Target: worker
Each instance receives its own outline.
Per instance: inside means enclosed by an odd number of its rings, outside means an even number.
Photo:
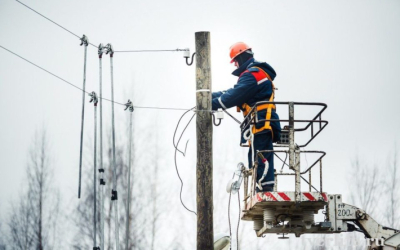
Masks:
[[[276,78],[276,72],[270,65],[265,62],[258,62],[253,57],[252,48],[242,42],[238,42],[230,47],[230,52],[231,62],[238,68],[231,73],[239,78],[234,87],[227,90],[212,93],[212,109],[217,110],[220,108],[225,110],[235,106],[242,111],[245,117],[257,102],[264,101],[273,101],[275,89],[272,81]],[[253,145],[250,145],[248,154],[249,168],[253,168],[252,147],[254,147],[255,152],[263,150],[273,150],[273,143],[280,140],[281,127],[279,123],[275,105],[271,104],[258,105],[257,111],[258,119],[263,121],[257,123],[252,129],[254,136]],[[273,191],[274,183],[274,156],[273,152],[262,153],[267,162],[264,163],[258,156],[257,182],[258,184],[256,190],[258,192]],[[245,141],[242,133],[242,143]]]

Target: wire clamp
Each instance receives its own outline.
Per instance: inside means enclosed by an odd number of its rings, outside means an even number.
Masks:
[[[104,173],[104,169],[98,169],[99,173]]]
[[[124,108],[125,112],[128,108],[130,112],[133,112],[134,111],[134,107],[131,101],[130,100],[129,98],[128,101],[125,105],[125,110]]]
[[[116,190],[112,190],[112,193],[111,200],[118,200],[117,190],[116,192]]]
[[[114,51],[112,46],[109,42],[104,48],[105,48],[106,54],[110,54],[110,57],[113,57]]]
[[[84,45],[87,46],[88,46],[89,42],[88,37],[85,35],[83,35],[81,39],[80,37],[81,42],[80,46]]]
[[[103,180],[105,179],[100,179],[100,185],[105,185],[107,183]]]
[[[93,247],[93,250],[100,250],[100,247]]]
[[[244,175],[244,171],[247,170],[247,169],[243,163],[241,161],[237,166],[237,170],[235,171],[233,176],[231,180],[228,183],[226,189],[227,193],[229,193],[234,194],[238,192],[240,188]]]
[[[91,96],[90,103],[93,102],[95,107],[96,105],[97,107],[98,99],[96,94],[93,90],[93,92],[89,93],[90,98]]]
[[[98,54],[99,58],[102,58],[102,56],[104,52],[106,49],[101,42],[98,47]]]

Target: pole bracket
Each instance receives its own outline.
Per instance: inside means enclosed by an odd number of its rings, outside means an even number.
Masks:
[[[186,64],[189,66],[191,66],[193,64],[194,60],[193,61],[195,54],[196,56],[196,52],[195,52],[192,54],[190,63],[189,64],[190,52],[189,50],[188,53],[189,56],[184,55],[186,56],[184,56],[186,60]]]

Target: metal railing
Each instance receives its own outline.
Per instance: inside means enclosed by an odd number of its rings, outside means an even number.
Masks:
[[[287,156],[284,161],[278,157],[283,162],[283,166],[286,165],[295,172],[291,173],[277,173],[275,169],[275,180],[274,191],[277,191],[278,180],[278,176],[295,176],[295,183],[296,201],[301,202],[301,180],[305,181],[308,185],[309,192],[313,189],[317,192],[322,192],[322,158],[327,154],[322,151],[313,151],[301,150],[299,149],[306,146],[327,126],[328,121],[322,119],[322,114],[327,107],[327,105],[323,103],[297,102],[271,102],[263,101],[255,104],[250,111],[240,126],[243,133],[252,126],[260,122],[271,121],[288,122],[288,124],[282,131],[286,136],[288,140],[286,141],[281,141],[274,145],[277,147],[288,147],[288,150],[266,150],[258,151],[254,156],[253,167],[244,171],[244,199],[246,200],[254,195],[257,182],[257,171],[259,159],[258,153],[283,153],[289,155],[289,163],[286,163]],[[257,106],[265,104],[288,105],[289,113],[289,119],[258,119],[258,115]],[[294,108],[296,105],[300,106],[320,106],[321,108],[312,120],[294,120]],[[300,154],[310,154],[320,154],[318,158],[304,171],[300,171]],[[308,131],[306,130],[311,129],[311,135],[307,142],[302,145],[295,144],[294,136],[296,132]],[[320,167],[319,190],[312,185],[312,169],[319,163]],[[295,123],[306,123],[306,125],[299,128],[295,128]],[[252,176],[250,193],[249,191],[248,193],[249,177]],[[314,123],[318,123],[319,127],[317,131],[314,131]],[[303,176],[308,173],[308,180]]]
[[[301,147],[305,147],[328,125],[328,121],[322,119],[322,114],[328,106],[324,103],[302,102],[275,102],[263,101],[255,104],[252,108],[248,114],[244,119],[240,126],[242,132],[248,129],[250,125],[254,125],[260,122],[264,122],[268,121],[271,122],[288,122],[289,126],[285,126],[282,130],[281,134],[283,135],[289,133],[290,124],[292,121],[293,126],[297,123],[306,123],[306,125],[302,127],[298,128],[294,128],[294,132],[300,132],[307,131],[309,128],[311,134],[310,138],[306,143],[297,146]],[[285,105],[289,106],[289,119],[258,119],[258,115],[257,107],[264,104]],[[320,106],[321,110],[317,113],[313,119],[305,120],[298,120],[294,119],[294,106]],[[278,146],[284,146],[288,143],[282,142],[277,142]],[[317,123],[319,126],[317,131],[314,131],[314,123]],[[293,116],[290,115],[291,111],[290,108],[291,104],[293,109]]]

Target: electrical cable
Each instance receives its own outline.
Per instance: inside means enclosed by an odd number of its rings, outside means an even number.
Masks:
[[[18,57],[29,63],[46,72],[52,75],[62,81],[63,81],[68,84],[88,94],[90,93],[86,91],[85,91],[81,88],[62,78],[43,68],[34,63],[23,57],[15,53],[4,47],[0,45],[1,48]]]
[[[158,107],[138,106],[134,106],[134,108],[150,109],[162,109],[160,110],[164,109],[171,110],[184,111],[182,110],[189,111],[193,109],[192,107],[192,109],[180,108],[174,108]],[[204,110],[196,110],[199,111],[206,111]]]
[[[228,219],[229,227],[230,239],[231,243],[230,245],[230,249],[232,249],[232,229],[230,215],[230,208],[231,200],[232,190],[232,186],[231,186],[229,194],[228,209]],[[237,227],[236,232],[237,250],[239,250],[239,239],[238,235],[239,235],[240,217],[241,213],[240,215],[241,208],[240,201],[240,193],[238,190],[238,199],[239,215]],[[233,183],[232,184],[233,186]]]
[[[300,176],[306,183],[310,185],[310,183],[302,176]],[[320,193],[312,184],[311,186],[316,192]]]
[[[283,164],[281,170],[281,172],[285,164],[286,165],[289,167],[289,166],[286,162],[288,154],[286,152],[286,155],[285,160],[282,160],[275,152],[274,154],[279,160],[283,162]]]
[[[230,249],[232,249],[232,236],[231,227],[230,212],[231,196],[232,188],[232,184],[230,190],[229,194],[228,209],[228,220],[229,226],[230,242]]]
[[[81,37],[76,34],[73,32],[69,30],[63,26],[59,24],[47,17],[37,11],[25,4],[18,0],[15,0],[19,3],[32,11],[46,19],[54,24],[68,32],[73,35],[80,39]],[[89,42],[89,44],[96,48],[98,48],[97,46]]]
[[[177,130],[182,119],[187,113],[195,108],[194,106],[193,108],[188,110],[185,112],[184,113],[180,118],[177,124],[176,128],[174,132],[173,138],[173,142],[174,148],[184,156],[185,156],[186,152],[187,144],[186,142],[185,152],[183,152],[177,148],[177,145],[175,143],[175,139]],[[182,133],[179,139],[179,142],[181,138],[183,134],[183,133]]]
[[[191,210],[188,208],[187,208],[182,199],[183,181],[179,173],[179,172],[177,164],[177,156],[178,148],[177,148],[182,137],[182,136],[186,130],[189,125],[196,114],[193,114],[191,118],[187,124],[182,132],[180,137],[178,141],[177,142],[176,146],[174,145],[175,148],[174,159],[175,166],[176,172],[181,183],[180,194],[180,201],[184,208],[188,211],[197,215],[197,213],[192,210]],[[182,115],[179,121],[181,120],[183,116],[187,114],[190,110],[188,110]],[[179,123],[178,121],[177,127],[178,127]],[[175,129],[177,130],[177,128]],[[174,134],[175,136],[175,133]],[[174,139],[173,140],[174,142]]]
[[[76,85],[53,73],[38,65],[29,60],[10,50],[0,45],[1,48],[12,54],[29,63],[49,74],[70,85],[75,88],[88,94],[90,94],[89,92],[84,90]],[[153,109],[170,110],[174,110],[179,111],[184,110],[188,111],[193,109],[178,108],[160,107],[140,106],[133,106],[134,108],[143,109]],[[125,104],[120,102],[110,100],[110,99],[104,97],[100,97],[98,98],[109,102],[112,103],[118,104],[122,106],[125,106]],[[213,111],[203,110],[196,110],[199,112],[211,112]]]
[[[188,59],[191,57],[186,57],[185,55],[186,60],[186,64],[189,66],[191,66],[192,65],[194,61],[193,62],[194,57],[196,54],[196,52],[192,54],[191,58],[191,62],[189,63]]]
[[[45,69],[40,66],[21,56],[15,53],[0,45],[0,47],[12,54],[35,66],[36,67],[57,78],[62,81],[74,87],[79,90],[89,94],[90,93],[77,86],[57,75]],[[193,118],[195,114],[193,114],[193,115],[189,122],[186,126],[181,135],[176,145],[176,147],[174,143],[175,151],[175,165],[177,172],[179,178],[181,182],[181,186],[180,197],[182,205],[189,211],[192,212],[197,215],[197,213],[187,208],[184,204],[182,200],[182,196],[183,182],[179,174],[179,173],[176,162],[176,152],[178,151],[184,155],[186,154],[181,151],[177,148],[177,147],[183,134]],[[214,112],[210,110],[194,110],[194,108],[189,109],[177,108],[156,107],[134,106],[133,105],[134,108],[153,109],[174,110],[183,110],[187,111],[184,114],[184,115],[190,111],[193,110],[197,112]],[[107,98],[102,97],[98,99],[100,99],[108,101],[112,103],[118,104],[124,106],[125,106],[125,104],[115,101],[113,101]],[[225,111],[226,113],[239,123],[241,123],[239,121],[232,116],[227,112]],[[175,137],[176,131],[175,129],[174,137]],[[181,120],[183,116],[182,116],[180,120]],[[173,139],[173,143],[175,142]],[[178,123],[179,126],[179,121]]]
[[[187,49],[182,49],[176,48],[178,49],[171,49],[167,50],[169,49],[163,50],[123,50],[115,51],[113,52],[124,53],[129,53],[146,52],[172,52],[187,51]]]
[[[237,250],[239,250],[239,236],[238,238],[239,233],[240,219],[241,219],[240,217],[241,213],[240,215],[241,208],[240,201],[240,193],[238,190],[238,200],[239,212],[239,216],[238,221],[236,234],[237,242]]]
[[[227,114],[234,120],[239,124],[241,124],[241,122],[237,119],[224,109],[222,110]]]
[[[51,19],[40,13],[34,9],[18,0],[15,0],[19,3],[37,14],[56,25],[79,39],[82,38],[75,33],[61,25]],[[127,50],[113,51],[116,52],[122,53],[129,52],[171,52],[186,51],[189,49],[182,49],[176,48],[178,49],[162,50]],[[94,45],[94,44],[89,42],[90,45],[98,49],[98,46]]]

